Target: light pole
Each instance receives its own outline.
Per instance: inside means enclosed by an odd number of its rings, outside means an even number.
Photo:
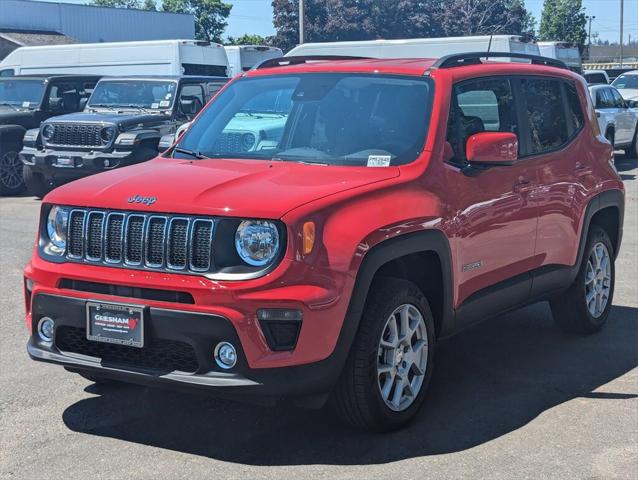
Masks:
[[[622,29],[623,25],[623,17],[625,13],[625,0],[620,0],[620,68],[622,68],[623,61],[622,56],[623,58],[622,43],[623,37],[624,37]]]
[[[588,32],[588,44],[591,48],[591,29],[592,21],[597,17],[593,15],[588,15],[590,16],[586,16],[586,20],[587,19],[589,23]]]
[[[299,0],[299,43],[302,44],[304,43],[304,0]]]

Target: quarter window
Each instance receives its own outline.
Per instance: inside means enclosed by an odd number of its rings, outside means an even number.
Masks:
[[[528,120],[530,139],[529,154],[537,154],[553,150],[566,143],[569,137],[566,114],[561,93],[560,82],[556,80],[544,79],[521,79],[521,90],[524,94],[525,104],[525,113]]]
[[[568,115],[572,133],[573,132],[577,132],[584,124],[584,116],[578,95],[575,84],[571,82],[565,82],[565,91],[568,109]]]
[[[468,81],[455,86],[453,99],[448,126],[447,140],[452,146],[455,154],[454,161],[461,163],[465,160],[465,151],[467,139],[472,135],[485,131],[517,133],[516,115],[511,85],[508,79],[501,78],[497,79],[480,79]]]

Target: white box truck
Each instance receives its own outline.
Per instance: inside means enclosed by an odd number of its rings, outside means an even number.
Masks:
[[[580,52],[578,46],[566,42],[548,41],[537,42],[541,55],[543,56],[560,60],[564,62],[570,69],[579,73],[582,71],[582,64]]]
[[[450,54],[487,51],[520,53],[538,55],[540,54],[538,46],[534,43],[527,42],[523,37],[514,35],[495,35],[487,36],[448,37],[389,40],[354,41],[315,43],[307,43],[299,45],[288,52],[285,56],[301,56],[326,55],[353,56],[375,58],[438,58]],[[519,61],[525,62],[529,60],[515,58],[511,61]],[[493,60],[510,61],[506,57]]]
[[[91,74],[120,76],[131,75],[182,75],[227,76],[228,61],[225,50],[221,44],[191,40],[160,40],[154,41],[119,42],[21,47],[11,52],[0,64],[0,76],[39,74]]]
[[[228,59],[229,68],[228,76],[233,77],[245,71],[249,70],[256,65],[266,60],[283,56],[283,51],[279,48],[267,46],[249,45],[238,45],[234,46],[224,46]]]

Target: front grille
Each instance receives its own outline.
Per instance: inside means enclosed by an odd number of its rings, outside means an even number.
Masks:
[[[143,348],[137,348],[126,346],[86,340],[86,329],[74,327],[62,326],[55,331],[55,344],[59,351],[80,354],[101,359],[102,366],[119,366],[137,369],[146,369],[161,372],[180,371],[190,373],[196,372],[199,367],[195,352],[191,345],[179,341],[160,339],[149,339]]]
[[[53,123],[54,130],[53,135],[46,143],[50,145],[69,146],[101,147],[104,146],[100,137],[101,131],[104,127],[100,124]]]
[[[213,250],[215,228],[217,224],[217,219],[196,217],[148,215],[135,212],[113,212],[98,210],[72,209],[68,224],[68,245],[67,258],[71,260],[167,271],[204,273],[214,271]]]
[[[74,279],[62,279],[59,284],[59,288],[100,294],[166,302],[192,304],[196,303],[193,297],[190,293],[171,290],[155,289],[111,284],[78,280]]]

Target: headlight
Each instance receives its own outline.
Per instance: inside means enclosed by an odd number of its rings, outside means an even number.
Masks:
[[[278,253],[280,244],[279,239],[279,233],[276,226],[272,222],[264,221],[259,221],[247,220],[240,223],[235,236],[235,243],[237,252],[243,261],[249,265],[259,267],[267,265],[274,260]]]
[[[42,131],[42,135],[45,140],[48,140],[52,138],[55,132],[55,127],[52,125],[48,124],[43,127]]]
[[[256,142],[255,136],[251,133],[247,133],[242,135],[241,139],[243,151],[249,151],[255,144],[255,140]]]
[[[65,253],[67,241],[67,233],[69,213],[69,209],[64,207],[54,206],[49,212],[46,225],[49,242],[46,248],[48,253],[61,256]]]
[[[114,126],[110,126],[102,129],[100,133],[101,140],[105,143],[110,143],[114,138],[116,134],[116,130]]]

